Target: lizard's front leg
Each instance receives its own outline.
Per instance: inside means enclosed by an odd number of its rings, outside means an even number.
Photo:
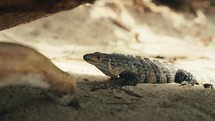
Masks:
[[[122,86],[135,86],[139,81],[139,76],[134,73],[127,70],[125,71],[121,73],[120,72],[119,78],[120,83],[121,81]]]
[[[94,86],[91,91],[95,91],[99,89],[109,89],[107,88],[116,89],[120,89],[124,86],[134,86],[139,82],[139,78],[136,74],[129,71],[125,71],[119,74],[119,78],[116,79],[115,77],[114,80],[116,80],[109,83],[102,84]]]

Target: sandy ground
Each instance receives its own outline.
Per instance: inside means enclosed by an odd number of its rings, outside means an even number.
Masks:
[[[214,100],[215,95],[214,90],[208,89],[204,89],[201,87],[182,87],[178,85],[174,84],[162,84],[158,85],[146,84],[139,84],[135,87],[123,87],[129,91],[105,89],[103,90],[91,91],[94,86],[95,86],[96,82],[79,82],[77,92],[74,99],[69,106],[61,106],[54,103],[50,101],[47,97],[42,94],[40,90],[25,87],[7,88],[1,89],[1,115],[0,119],[4,121],[13,121],[11,120],[22,121],[24,120],[29,121],[43,120],[50,121],[58,121],[60,120],[65,121],[76,120],[80,121],[87,120],[102,120],[106,121],[113,120],[126,120],[130,121],[135,120],[141,121],[144,120],[155,121],[153,120],[172,121],[186,121],[190,120],[203,121],[214,121],[214,111],[215,105]]]
[[[164,6],[155,6],[148,4],[150,10],[146,9],[142,6],[132,4],[128,1],[124,3],[99,1],[92,5],[85,5],[71,11],[66,11],[38,21],[0,32],[0,40],[26,44],[36,49],[51,59],[58,67],[76,77],[78,84],[78,88],[74,96],[74,99],[69,106],[61,106],[56,104],[49,100],[41,90],[27,87],[8,87],[0,89],[0,121],[35,121],[40,120],[49,121],[92,120],[96,121],[107,120],[147,120],[152,121],[156,120],[167,121],[172,121],[176,120],[185,121],[191,120],[200,121],[215,121],[215,101],[214,103],[215,93],[213,89],[204,89],[202,85],[191,87],[174,84],[139,84],[134,87],[125,87],[122,89],[100,89],[93,92],[92,88],[101,83],[107,83],[109,78],[102,74],[99,70],[83,61],[82,57],[84,54],[97,51],[110,53],[114,52],[152,57],[160,56],[165,61],[171,62],[182,68],[189,70],[197,76],[200,83],[215,83],[215,62],[215,35],[215,16],[204,14],[199,10],[196,17],[192,13],[175,12]]]

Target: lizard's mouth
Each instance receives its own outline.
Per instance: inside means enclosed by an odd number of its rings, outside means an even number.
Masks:
[[[91,54],[87,54],[83,56],[83,59],[87,62],[95,66],[101,70],[104,71],[109,69],[105,69],[109,67],[105,64],[101,62],[104,62],[100,59],[102,59],[100,56]],[[107,73],[106,71],[105,73]],[[109,73],[108,75],[110,75]]]
[[[83,56],[83,59],[87,62],[93,64],[97,64],[99,61],[99,59],[94,57],[94,56],[91,55],[93,54],[87,54]]]
[[[83,57],[84,60],[86,61],[90,60],[90,58],[89,54],[85,54]]]

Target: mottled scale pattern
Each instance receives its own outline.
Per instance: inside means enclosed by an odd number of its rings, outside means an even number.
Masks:
[[[139,81],[143,83],[170,83],[174,81],[175,79],[175,75],[177,71],[178,69],[180,69],[175,66],[174,65],[163,62],[161,62],[157,60],[151,60],[148,58],[142,58],[138,56],[138,57],[129,56],[127,57],[131,59],[129,60],[134,60],[130,62],[130,64],[135,66],[136,70],[134,71],[131,69],[130,71],[134,72],[137,75],[143,75],[144,78],[139,78]],[[139,65],[136,64],[139,63]]]
[[[143,58],[139,56],[135,56],[119,54],[109,54],[97,52],[93,53],[84,55],[84,60],[91,64],[93,64],[105,74],[113,78],[119,78],[121,77],[124,79],[128,77],[130,77],[125,74],[133,76],[135,75],[135,78],[137,78],[139,82],[144,83],[168,83],[175,82],[180,83],[184,81],[186,81],[193,84],[197,82],[191,73],[190,73],[185,70],[177,68],[175,65],[169,63],[147,58]],[[135,79],[132,76],[131,79]]]

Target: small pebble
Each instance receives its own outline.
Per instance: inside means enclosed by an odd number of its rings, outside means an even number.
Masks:
[[[212,84],[206,83],[207,84],[203,84],[204,88],[209,88],[214,89],[214,86]]]

